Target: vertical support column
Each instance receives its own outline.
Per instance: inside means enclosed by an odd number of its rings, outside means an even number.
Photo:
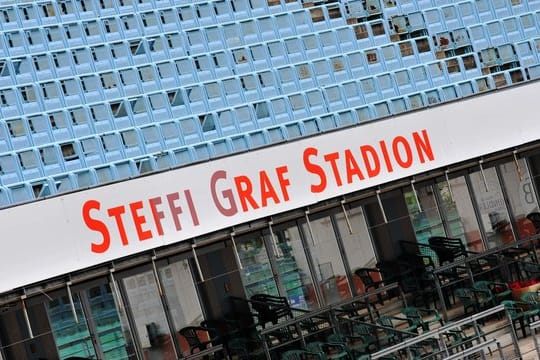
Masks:
[[[22,310],[25,321],[29,334],[30,339],[33,339],[34,337],[33,331],[31,325],[28,314],[25,299],[27,298],[26,294],[25,294],[21,296]]]
[[[379,206],[383,217],[384,223],[388,223],[387,217],[385,213],[381,198],[380,197],[380,189],[377,189],[376,191],[376,195]]]
[[[243,266],[240,258],[235,240],[235,233],[233,230],[230,234],[230,238],[233,245],[233,250],[237,264],[239,270],[243,270]]]
[[[157,257],[154,251],[154,254],[151,259],[152,263],[152,267],[153,273],[156,283],[160,297],[163,297],[163,292],[159,276],[156,265],[155,261],[157,258]]]
[[[78,316],[76,312],[75,304],[74,303],[72,294],[71,289],[71,281],[68,281],[66,284],[67,291],[73,317],[76,324],[80,323],[79,322]]]
[[[205,281],[198,259],[194,244],[192,244],[191,248],[197,270],[199,274],[201,281],[203,282]]]
[[[449,181],[448,170],[445,170],[445,179],[448,187],[451,200],[454,204],[454,201],[455,203],[453,193],[451,185]]]
[[[421,204],[419,200],[417,192],[414,183],[415,185],[415,181],[413,178],[410,183],[415,199],[418,209],[419,212],[423,212]]]
[[[485,187],[486,192],[489,192],[489,189],[483,167],[483,160],[480,160],[479,163],[479,165],[481,173]]]
[[[349,233],[351,236],[353,233],[352,225],[351,223],[348,214],[344,205],[345,204],[345,200],[343,198],[340,203],[341,204],[341,208],[346,222]]]

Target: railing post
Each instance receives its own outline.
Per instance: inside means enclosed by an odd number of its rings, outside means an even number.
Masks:
[[[540,321],[536,321],[532,323],[531,322],[530,327],[531,335],[533,338],[535,349],[539,359],[540,357],[540,345],[537,338],[537,334],[536,330],[540,327]]]

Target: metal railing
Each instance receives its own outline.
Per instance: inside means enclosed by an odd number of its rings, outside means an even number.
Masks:
[[[482,341],[483,334],[478,332],[477,324],[485,318],[501,312],[506,312],[503,305],[499,305],[494,307],[460,320],[445,325],[441,327],[419,335],[413,338],[406,339],[401,343],[396,345],[390,346],[371,355],[371,359],[380,359],[384,357],[400,351],[408,351],[407,349],[428,339],[437,339],[441,345],[442,349],[441,351],[451,357],[450,350],[444,341],[441,341],[445,335],[450,333],[454,330],[459,329],[468,325],[474,325],[476,336],[473,340],[481,341],[478,345],[482,344],[488,341],[487,339]],[[517,336],[511,322],[509,322],[511,336],[514,347],[520,356]]]

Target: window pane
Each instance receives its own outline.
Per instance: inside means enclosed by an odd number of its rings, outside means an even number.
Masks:
[[[278,271],[280,280],[287,291],[287,297],[292,306],[307,309],[312,309],[318,307],[308,264],[300,234],[298,227],[294,224],[276,226],[273,230],[273,234],[266,234],[267,241],[272,244],[277,260]]]
[[[500,165],[500,169],[513,216],[517,229],[518,234],[521,239],[536,235],[536,230],[533,224],[527,219],[527,215],[538,210],[539,208],[534,188],[531,183],[531,177],[526,163],[524,159],[519,159],[517,162],[513,161]]]
[[[487,236],[488,248],[491,248],[505,244],[514,242],[514,235],[509,220],[509,216],[497,174],[495,168],[491,167],[483,170],[474,172],[470,176],[473,190],[480,214],[481,221]]]
[[[278,296],[278,290],[272,272],[267,252],[264,244],[262,235],[259,233],[253,233],[235,239],[240,262],[242,265],[242,270],[240,271],[246,294],[248,298],[255,294],[260,293]]]
[[[198,298],[190,266],[187,259],[184,259],[159,268],[159,274],[165,296],[169,309],[173,309],[170,313],[175,332],[187,326],[198,326],[203,319],[202,310]],[[180,341],[181,350],[183,354],[189,354],[189,346],[185,343]]]
[[[345,273],[345,269],[338,245],[333,225],[329,216],[311,220],[309,225],[303,221],[303,229],[307,238],[307,243],[313,259],[315,268],[315,276],[323,297],[324,304],[331,304],[347,298],[351,297],[351,290]]]

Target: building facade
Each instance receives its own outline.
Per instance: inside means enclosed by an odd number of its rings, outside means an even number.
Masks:
[[[233,315],[229,299],[261,293],[286,296],[291,304],[311,311],[365,292],[353,270],[400,257],[402,240],[424,243],[432,235],[459,237],[469,249],[480,252],[531,237],[538,231],[526,216],[539,211],[540,127],[534,105],[540,86],[540,0],[393,0],[294,1],[290,0],[190,1],[161,0],[115,1],[62,0],[6,3],[0,5],[0,217],[4,242],[0,280],[0,359],[62,359],[72,356],[100,359],[176,359],[190,353],[178,331],[187,326]]]

